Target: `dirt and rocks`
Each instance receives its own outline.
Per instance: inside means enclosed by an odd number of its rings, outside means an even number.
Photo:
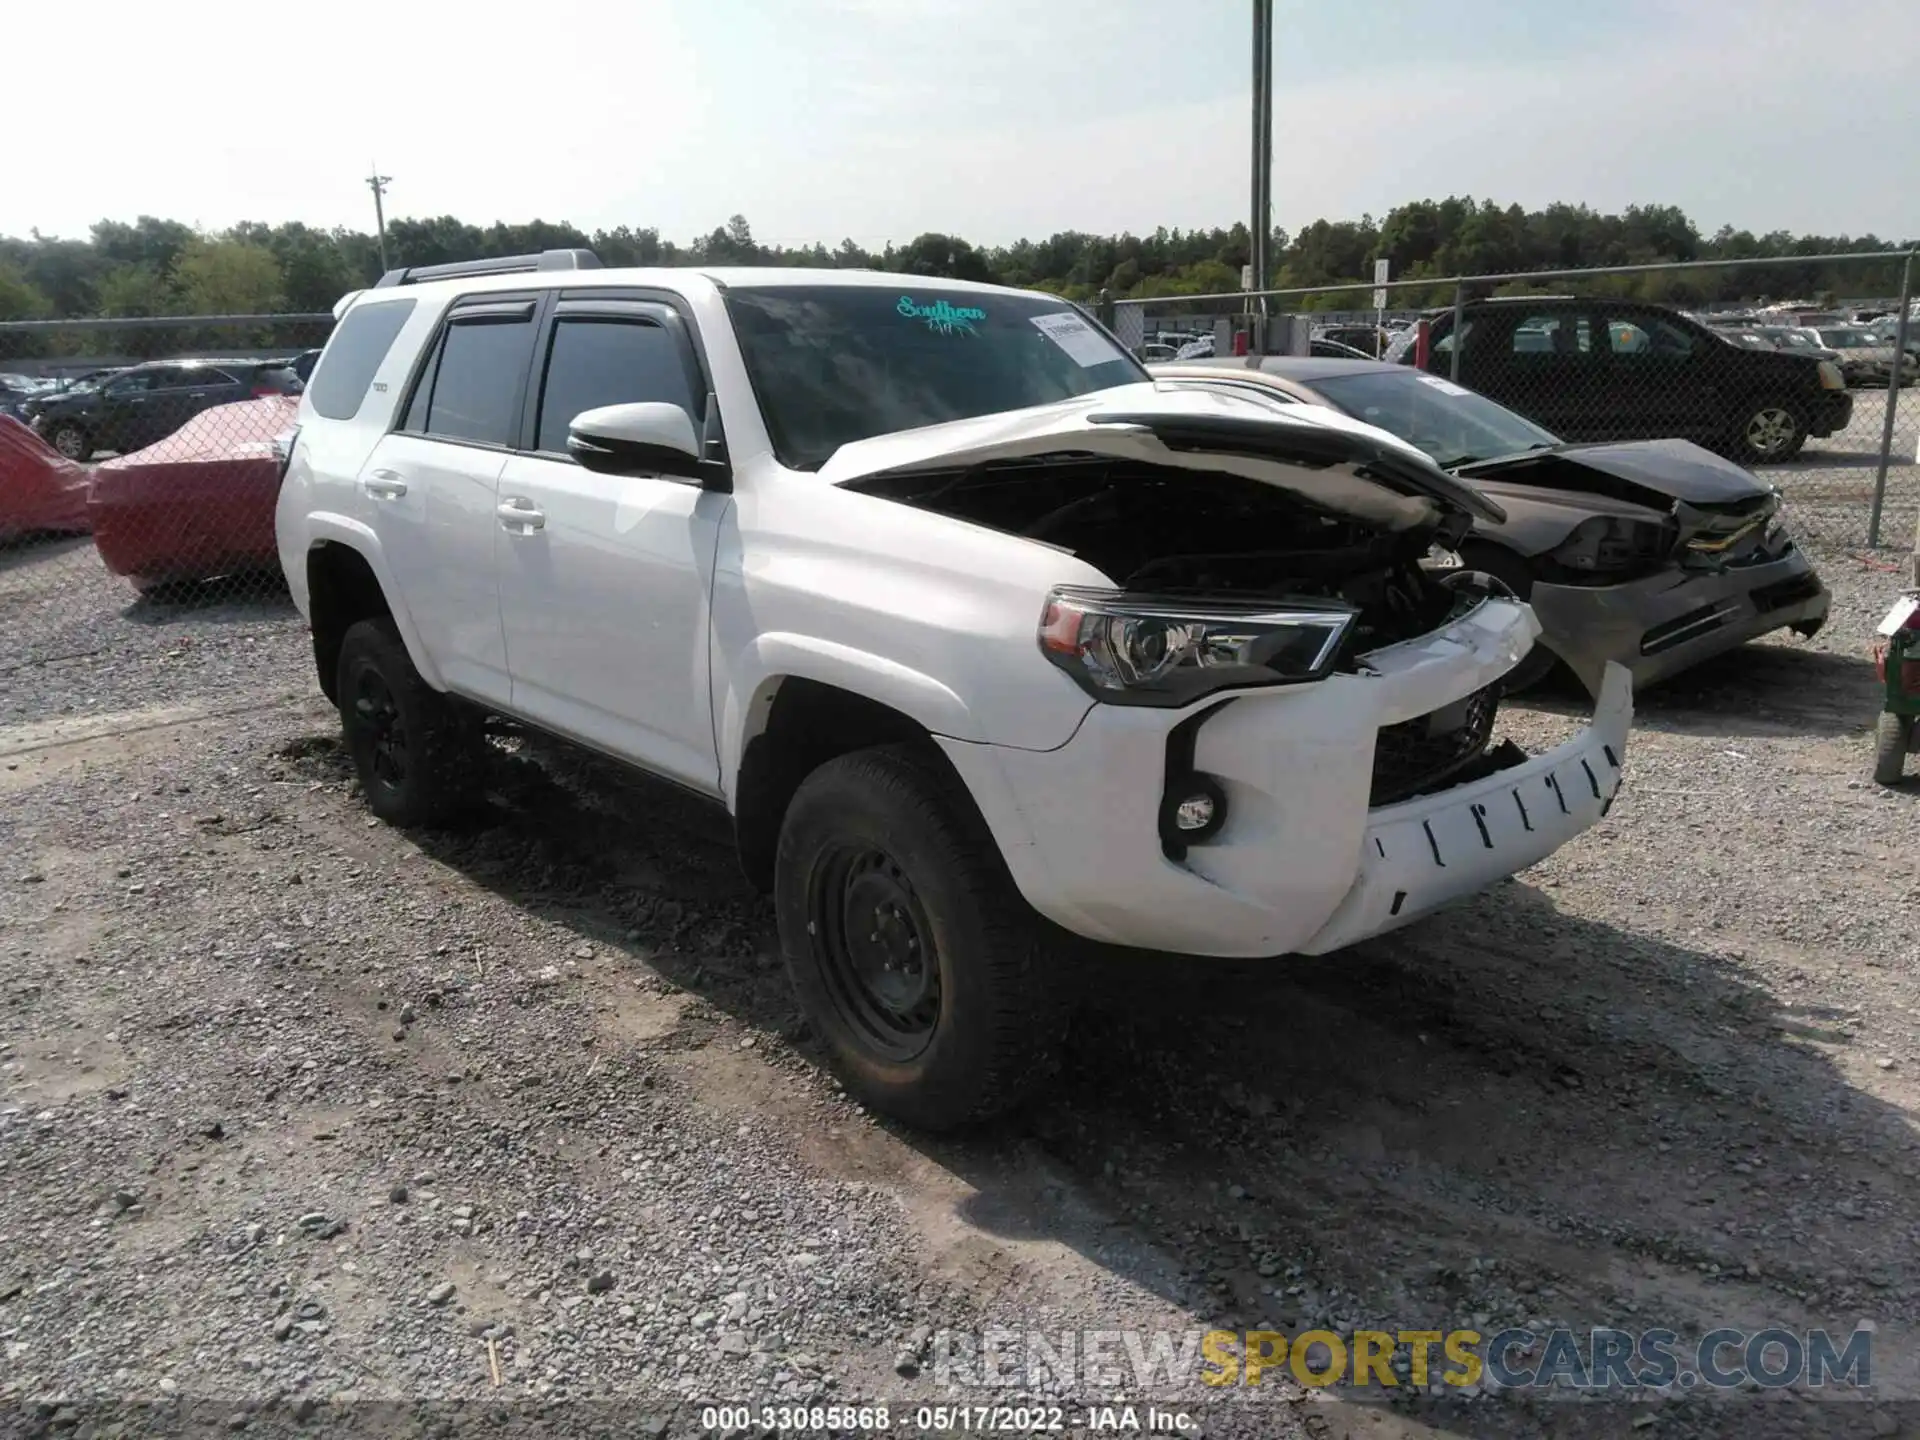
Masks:
[[[1898,581],[1886,558],[1822,555],[1838,609],[1822,637],[1759,645],[1643,697],[1624,790],[1608,823],[1512,883],[1390,938],[1322,959],[1241,965],[1129,957],[1093,972],[1059,1078],[1032,1109],[974,1137],[933,1140],[872,1120],[826,1077],[780,972],[769,908],[740,882],[723,823],[677,796],[575,754],[520,742],[495,757],[490,824],[411,836],[374,824],[361,804],[284,599],[137,601],[102,575],[63,588],[76,655],[16,658],[0,684],[0,1407],[43,1428],[79,1427],[104,1403],[134,1400],[250,1431],[501,1400],[579,1422],[615,1402],[629,1434],[701,1434],[701,1401],[745,1404],[1055,1400],[1070,1414],[1119,1397],[1190,1412],[1211,1436],[1920,1434],[1909,1338],[1920,1315],[1920,791],[1868,784],[1869,631]],[[1375,1404],[1308,1389],[1279,1367],[1256,1389],[1143,1391],[1130,1382],[986,1385],[966,1340],[995,1325],[1024,1333],[1619,1328],[1853,1330],[1873,1326],[1879,1404],[1685,1389],[1592,1405],[1475,1385]],[[1578,722],[1572,695],[1509,707],[1508,731],[1540,745]]]

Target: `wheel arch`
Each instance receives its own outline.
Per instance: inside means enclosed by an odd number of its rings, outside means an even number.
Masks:
[[[787,809],[806,777],[830,760],[884,745],[907,745],[928,756],[953,779],[957,792],[972,800],[935,739],[935,731],[914,715],[870,696],[806,675],[784,674],[763,678],[744,710],[742,738],[728,792],[740,862],[749,882],[764,893],[772,888],[776,850]]]
[[[403,605],[394,603],[396,594],[376,546],[362,543],[362,537],[323,534],[309,543],[305,566],[309,621],[318,682],[327,699],[337,702],[336,685],[340,645],[350,627],[361,620],[383,616],[393,619],[417,672],[435,689],[445,689]]]

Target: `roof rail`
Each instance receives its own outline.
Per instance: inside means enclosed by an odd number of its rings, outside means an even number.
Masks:
[[[601,269],[600,259],[589,249],[552,249],[536,254],[488,258],[434,265],[397,268],[386,272],[376,283],[376,288],[423,283],[438,280],[524,272]]]

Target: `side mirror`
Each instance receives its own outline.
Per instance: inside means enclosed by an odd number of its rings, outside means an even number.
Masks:
[[[643,402],[602,407],[581,413],[569,424],[568,453],[586,469],[610,475],[666,475],[698,481],[704,489],[731,490],[731,471],[726,462],[707,460],[690,415],[680,406],[662,402]]]

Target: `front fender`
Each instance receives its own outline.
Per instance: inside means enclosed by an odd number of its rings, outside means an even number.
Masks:
[[[811,680],[857,694],[906,715],[934,735],[976,740],[979,727],[964,701],[946,684],[896,661],[815,636],[775,631],[757,635],[743,650],[730,657],[731,672],[721,702],[716,740],[722,761],[722,792],[732,804],[740,763],[747,745],[764,727],[781,683],[788,678]]]

